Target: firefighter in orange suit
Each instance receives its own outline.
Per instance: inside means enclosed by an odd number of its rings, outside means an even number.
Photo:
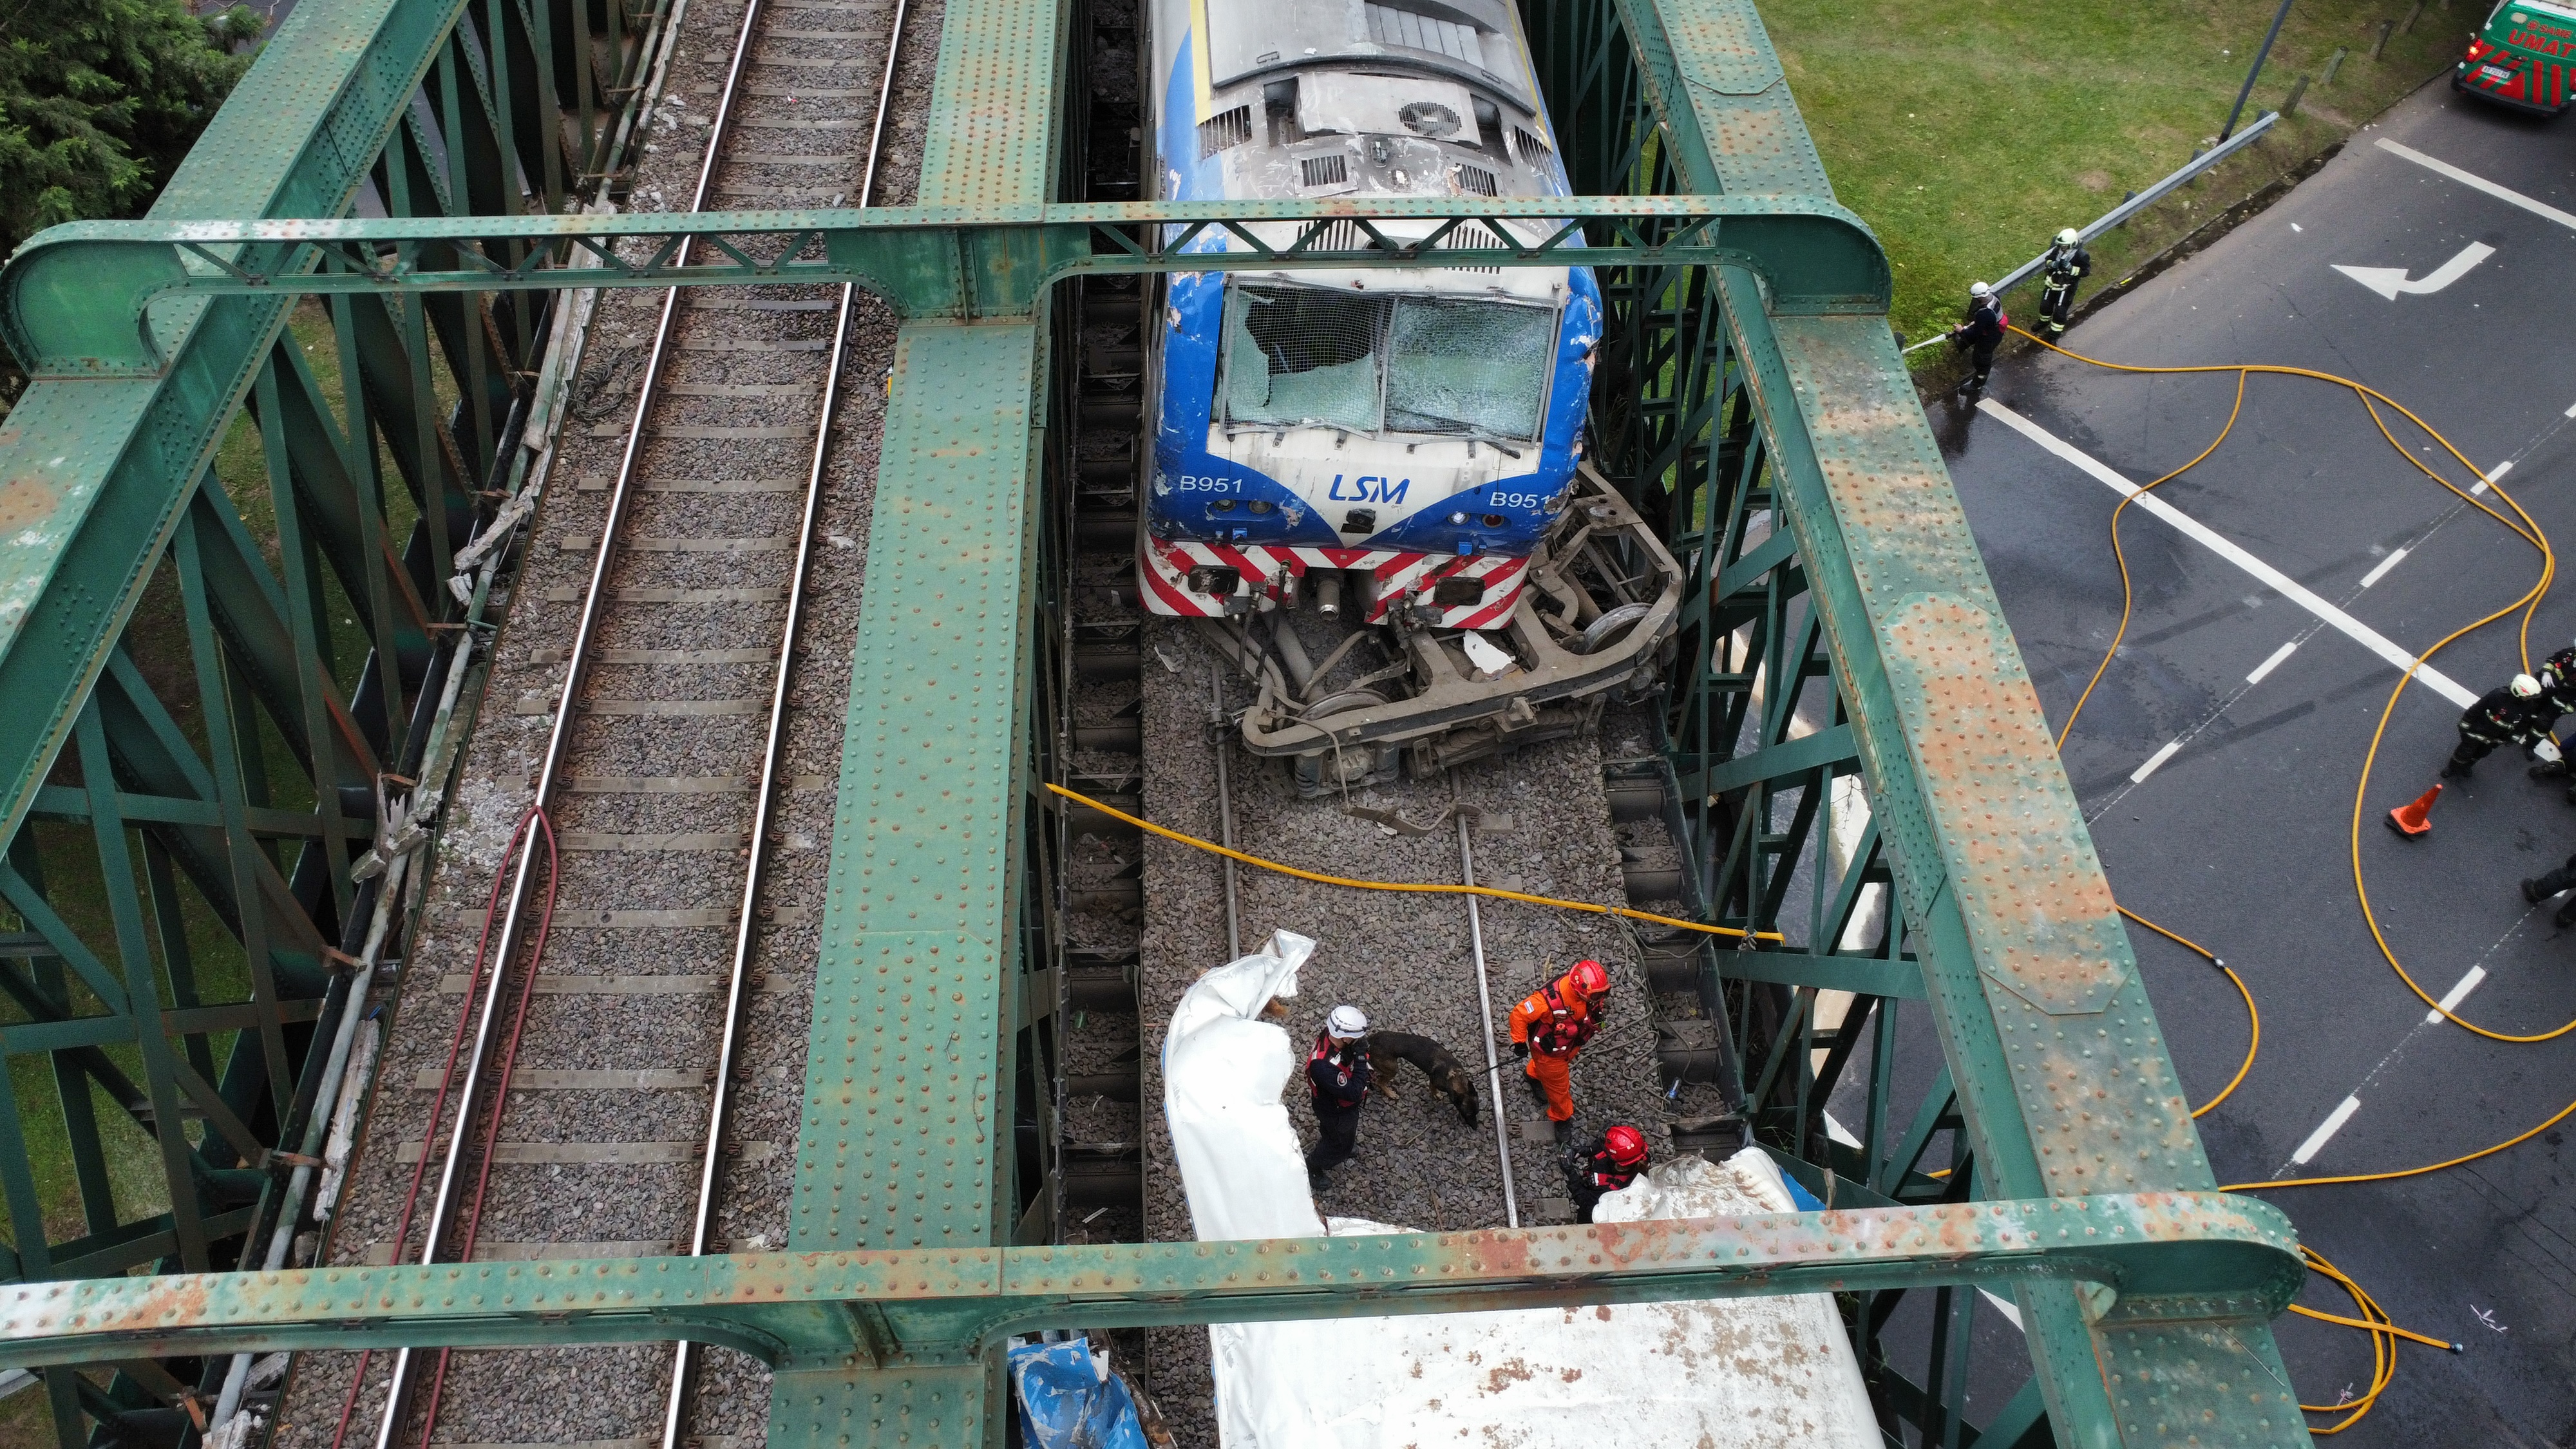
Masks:
[[[1570,1072],[1573,1059],[1598,1031],[1600,1006],[1611,982],[1600,962],[1586,959],[1518,1003],[1510,1012],[1509,1029],[1514,1056],[1524,1060],[1524,1075],[1532,1091],[1541,1098],[1561,1140],[1570,1137],[1574,1112],[1570,1087]]]

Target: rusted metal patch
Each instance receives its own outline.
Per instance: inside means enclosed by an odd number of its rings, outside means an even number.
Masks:
[[[819,1365],[856,1351],[892,1363],[960,1362],[989,1337],[1021,1325],[1186,1323],[1346,1316],[1361,1298],[1372,1313],[1456,1312],[1558,1301],[1641,1302],[2008,1279],[2080,1280],[2162,1312],[2143,1330],[2257,1320],[2286,1304],[2302,1273],[2287,1219],[2265,1202],[2208,1193],[2010,1201],[1508,1231],[1220,1242],[834,1252],[585,1261],[508,1261],[23,1284],[0,1290],[0,1365],[114,1359],[142,1344],[163,1351],[228,1347],[608,1343],[683,1336],[735,1343],[784,1364]]]
[[[1659,7],[1665,21],[1682,78],[1691,87],[1722,96],[1755,96],[1782,82],[1784,73],[1753,6],[1745,0],[1669,0]]]
[[[2014,649],[2008,633],[1993,614],[1959,596],[1908,594],[1883,624],[1886,669],[1901,707],[1918,707],[1922,726],[1908,733],[1911,753],[1930,801],[1945,860],[1984,973],[2052,1016],[2104,1011],[2130,970],[2129,952],[2112,897],[2026,677],[2001,678],[1994,664]]]

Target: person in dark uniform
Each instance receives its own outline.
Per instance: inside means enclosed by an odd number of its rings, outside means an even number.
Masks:
[[[1369,1028],[1365,1015],[1353,1006],[1334,1006],[1310,1050],[1307,1077],[1319,1134],[1316,1147],[1306,1156],[1310,1187],[1320,1191],[1328,1185],[1328,1171],[1354,1155],[1358,1114],[1370,1091],[1372,1070],[1365,1040]]]
[[[2060,230],[2042,261],[2043,290],[2039,309],[2043,324],[2052,337],[2064,334],[2071,318],[2077,284],[2092,271],[2092,259],[2081,243],[2077,231],[2071,227]]]
[[[2540,696],[2543,690],[2538,680],[2527,674],[2517,674],[2505,685],[2488,692],[2464,711],[2457,726],[2461,741],[2440,773],[2444,779],[2469,777],[2477,761],[2506,744],[2526,744],[2537,738],[2542,727]]]
[[[2536,905],[2576,888],[2576,855],[2572,855],[2563,864],[2539,877],[2521,880],[2520,887],[2526,902]],[[2562,928],[2576,925],[2576,895],[2570,895],[2560,905],[2553,918],[2556,925]]]
[[[1973,372],[1967,390],[1973,394],[1982,393],[1987,384],[1996,352],[2005,334],[2005,323],[2000,304],[1987,283],[1980,281],[1971,284],[1969,306],[1962,323],[1948,334],[1951,341],[1968,352]]]
[[[1626,1187],[1648,1165],[1649,1149],[1644,1135],[1632,1126],[1621,1124],[1610,1126],[1588,1151],[1568,1151],[1565,1161],[1569,1197],[1575,1205],[1577,1222],[1592,1223],[1594,1209],[1603,1196]]]
[[[2536,727],[2534,739],[2553,734],[2559,719],[2568,713],[2576,713],[2576,644],[2550,655],[2533,673],[2541,687],[2534,712]],[[2569,763],[2563,756],[2534,765],[2529,772],[2534,779],[2567,778],[2572,771]],[[2570,802],[2576,802],[2576,791],[2571,791]]]

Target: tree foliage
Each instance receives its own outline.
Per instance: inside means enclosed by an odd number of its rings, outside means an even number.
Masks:
[[[261,17],[244,6],[206,17],[192,14],[180,0],[0,0],[15,12],[0,11],[0,256],[38,230],[64,221],[139,216],[171,175],[251,58],[234,51],[260,33]]]

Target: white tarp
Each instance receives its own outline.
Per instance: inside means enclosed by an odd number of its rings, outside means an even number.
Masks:
[[[1701,1302],[1216,1326],[1209,1329],[1221,1436],[1226,1449],[1392,1449],[1440,1443],[1509,1443],[1517,1449],[1659,1449],[1721,1444],[1733,1449],[1876,1449],[1881,1443],[1848,1338],[1827,1294]],[[1297,970],[1315,949],[1312,940],[1280,931],[1264,950],[1202,976],[1174,1010],[1164,1049],[1166,1109],[1197,1235],[1202,1241],[1412,1231],[1348,1219],[1320,1221],[1306,1185],[1301,1150],[1280,1095],[1299,1063],[1287,1033],[1259,1016],[1272,997],[1293,997]],[[1606,1222],[1791,1212],[1797,1210],[1769,1157],[1751,1148],[1719,1165],[1684,1157],[1602,1201],[1594,1216]]]

